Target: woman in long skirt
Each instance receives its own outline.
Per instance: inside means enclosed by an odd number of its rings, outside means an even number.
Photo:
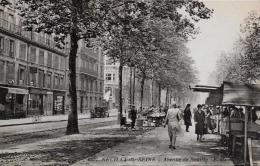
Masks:
[[[191,120],[192,115],[190,110],[190,106],[192,105],[188,104],[187,104],[185,109],[184,112],[184,123],[186,127],[186,132],[189,132],[189,126],[191,126],[192,125]]]
[[[181,131],[181,127],[179,123],[180,117],[181,117],[180,114],[180,110],[178,109],[176,104],[173,104],[169,110],[168,110],[165,120],[165,124],[164,126],[165,128],[167,123],[168,125],[168,132],[170,140],[170,143],[169,148],[171,148],[175,149],[176,138],[179,134],[180,136]]]
[[[199,104],[197,107],[198,109],[194,114],[195,130],[196,135],[197,133],[197,140],[201,141],[202,139],[203,134],[205,134],[205,114],[203,110],[202,112],[202,106]]]

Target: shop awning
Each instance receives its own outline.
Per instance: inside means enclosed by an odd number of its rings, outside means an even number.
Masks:
[[[6,87],[0,86],[0,89],[4,89],[7,90],[7,93],[18,94],[28,94],[28,90],[20,88],[8,87]]]
[[[223,96],[223,100],[222,104],[225,105],[233,105],[252,106],[260,106],[260,84],[240,84],[228,82],[224,82]]]

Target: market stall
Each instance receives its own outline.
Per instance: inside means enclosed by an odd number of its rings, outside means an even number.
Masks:
[[[232,153],[236,147],[236,139],[240,138],[244,139],[244,163],[246,166],[247,160],[248,150],[248,140],[255,140],[259,141],[260,135],[260,126],[252,122],[252,118],[248,123],[248,115],[253,113],[252,112],[252,107],[260,107],[260,85],[256,84],[237,84],[229,82],[224,82],[223,85],[223,98],[222,105],[231,106],[229,105],[241,106],[245,108],[244,113],[244,118],[243,120],[239,119],[239,121],[231,121],[231,118],[229,118],[229,134],[232,139]],[[249,156],[249,158],[252,158],[252,151],[250,151]],[[250,165],[252,165],[254,161],[251,161]]]
[[[162,126],[163,122],[164,119],[166,115],[165,112],[159,112],[159,110],[155,110],[157,111],[151,112],[153,113],[147,116],[148,122],[150,122],[155,123],[153,124],[157,127]]]
[[[137,122],[140,121],[140,124],[142,120],[144,126],[153,126],[157,127],[161,126],[166,115],[165,112],[161,111],[160,110],[159,108],[151,107],[146,109],[141,112],[139,112],[139,116],[138,117]]]
[[[223,82],[222,86],[218,87],[206,86],[195,86],[192,91],[203,92],[208,92],[210,93],[209,97],[206,102],[209,103],[213,103],[221,105],[222,113],[221,122],[219,126],[220,130],[220,134],[228,136],[230,145],[229,149],[234,157],[235,151],[238,140],[243,140],[243,145],[244,165],[248,164],[247,163],[247,156],[249,153],[250,166],[257,162],[258,158],[253,159],[254,151],[258,151],[257,147],[253,147],[257,144],[255,142],[259,142],[260,134],[260,126],[252,122],[252,118],[248,123],[248,114],[252,116],[252,107],[260,107],[260,85],[252,84],[240,84],[228,82]],[[239,110],[244,108],[244,116],[239,118],[231,118],[231,112],[236,110],[236,106],[240,106]],[[252,144],[252,140],[255,140],[254,145]],[[248,144],[250,145],[249,152],[248,151]]]

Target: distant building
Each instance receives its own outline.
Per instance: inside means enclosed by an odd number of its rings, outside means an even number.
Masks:
[[[106,55],[105,58],[105,94],[110,94],[109,100],[107,101],[109,104],[110,108],[118,108],[119,104],[119,81],[118,74],[119,64],[118,62],[114,63],[114,61],[108,57]],[[158,101],[158,87],[155,82],[152,85],[152,80],[146,80],[145,83],[144,88],[143,107],[148,107],[152,105],[152,104],[157,105]],[[128,67],[124,67],[123,70],[123,103],[124,109],[126,109],[130,103],[130,68]],[[140,82],[141,80],[136,77],[135,82],[135,98],[134,96],[135,104],[136,108],[139,108],[141,104],[140,100],[141,96],[141,89]],[[132,88],[133,86],[133,78],[132,80]]]
[[[111,108],[118,108],[119,104],[119,79],[118,75],[119,63],[116,62],[116,63],[111,59],[109,57],[105,56],[105,69],[104,74],[105,84],[104,82],[105,93],[108,93],[110,96],[108,101],[110,109]],[[129,80],[129,72],[127,67],[124,67],[123,72],[123,101],[124,105],[126,105],[128,101],[129,95],[129,90],[128,92],[129,86],[127,84]]]

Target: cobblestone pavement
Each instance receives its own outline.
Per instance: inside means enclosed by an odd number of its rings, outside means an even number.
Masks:
[[[135,140],[130,140],[112,148],[103,151],[90,158],[87,158],[78,162],[74,164],[74,166],[89,165],[93,166],[104,165],[108,166],[121,165],[119,166],[126,165],[134,166],[145,165],[196,165],[200,166],[205,165],[215,165],[217,166],[222,165],[229,166],[234,165],[232,161],[228,158],[226,158],[226,154],[224,148],[219,145],[219,136],[212,134],[205,135],[203,142],[197,142],[196,137],[194,133],[194,128],[191,128],[190,132],[185,132],[183,136],[177,138],[177,144],[176,150],[170,149],[168,148],[169,142],[167,132],[167,128],[160,127],[141,136],[138,136]]]

